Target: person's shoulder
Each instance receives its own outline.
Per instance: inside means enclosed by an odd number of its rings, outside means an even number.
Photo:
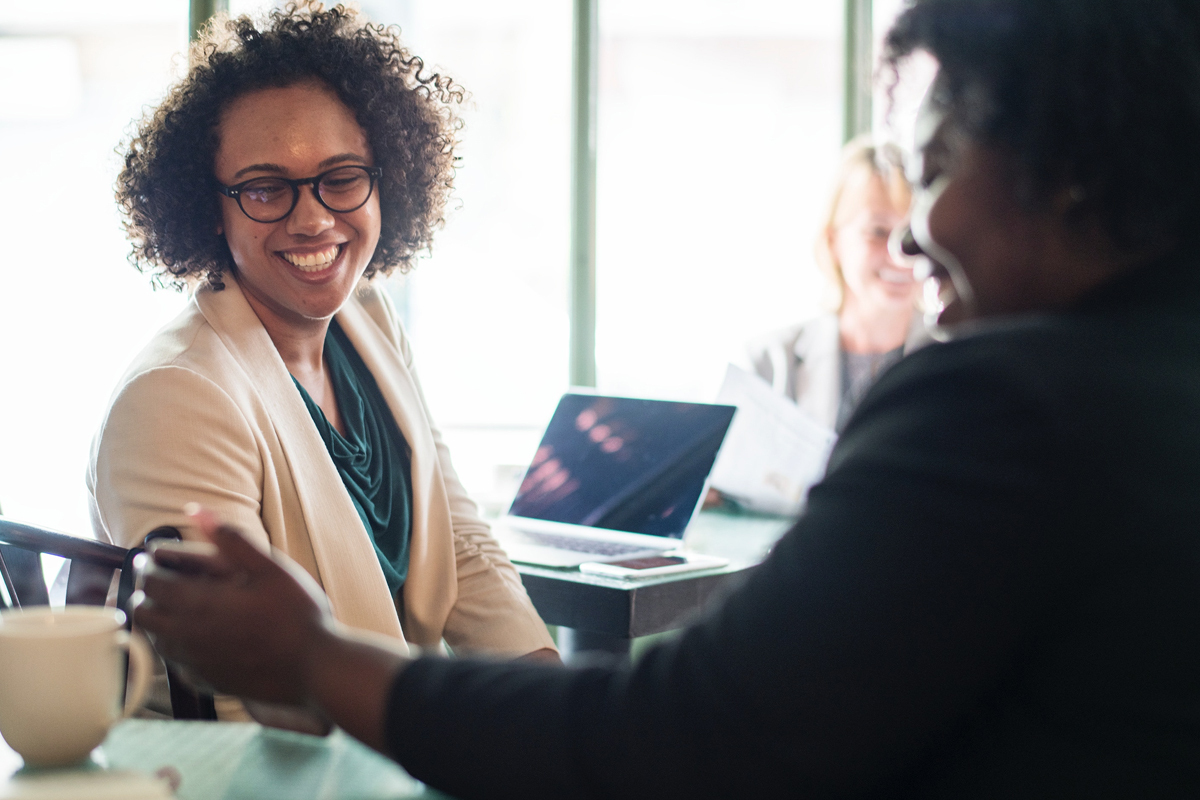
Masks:
[[[1130,318],[1073,313],[1046,313],[1025,315],[985,323],[962,330],[945,342],[934,342],[911,353],[893,371],[903,375],[968,370],[1007,370],[1033,375],[1106,369],[1125,357],[1138,362],[1146,351],[1162,349],[1168,343],[1143,324]]]
[[[761,355],[773,350],[782,350],[789,353],[801,353],[815,344],[827,340],[836,340],[838,333],[838,320],[836,314],[830,312],[811,317],[797,324],[775,329],[755,337],[747,342],[746,349],[752,356]]]
[[[219,334],[206,318],[193,297],[177,316],[155,333],[130,364],[115,387],[110,404],[116,403],[120,398],[147,391],[161,392],[168,391],[170,386],[180,386],[186,396],[188,386],[196,382],[191,376],[205,383],[225,385],[241,372]]]
[[[1029,314],[993,322],[959,333],[951,341],[933,343],[907,356],[881,377],[864,400],[865,410],[913,401],[939,407],[944,413],[960,408],[965,416],[972,404],[995,408],[1023,408],[1027,414],[1045,415],[1069,426],[1072,420],[1087,419],[1098,421],[1110,418],[1118,407],[1139,408],[1163,393],[1163,379],[1194,369],[1192,353],[1200,346],[1200,330],[1164,337],[1148,322],[1139,322],[1126,316],[1073,313]]]
[[[1199,466],[1200,438],[1195,409],[1200,406],[1200,368],[1194,354],[1200,350],[1200,315],[1154,313],[1155,309],[1131,309],[1126,305],[1111,311],[1086,309],[1008,319],[959,334],[953,341],[932,344],[891,367],[869,391],[842,434],[831,460],[831,471],[852,462],[874,469],[882,463],[924,467],[939,463],[951,464],[963,476],[974,475],[981,485],[1006,481],[1023,471],[1093,500],[1153,516],[1166,496],[1184,496]]]
[[[960,464],[996,457],[997,462],[1031,452],[1058,437],[1068,405],[1061,387],[1061,371],[1054,368],[1054,359],[1043,359],[1047,348],[1039,344],[1056,338],[1053,327],[1038,321],[1007,322],[958,333],[954,340],[933,342],[908,355],[884,372],[868,391],[842,433],[829,465],[831,470],[862,455],[868,459],[928,463],[941,459]]]
[[[155,333],[130,364],[121,382],[129,381],[139,374],[163,366],[174,365],[193,358],[198,350],[205,349],[208,344],[207,340],[213,332],[211,327],[199,309],[194,299],[190,299],[179,314]]]

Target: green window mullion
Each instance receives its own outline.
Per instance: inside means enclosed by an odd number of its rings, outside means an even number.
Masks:
[[[570,332],[569,377],[571,384],[577,386],[595,386],[596,281],[595,260],[597,103],[598,99],[598,0],[574,0],[574,38],[573,61],[570,274]]]
[[[189,0],[189,41],[196,41],[198,33],[206,22],[216,14],[228,11],[228,0]]]
[[[843,86],[843,141],[848,141],[855,136],[872,130],[872,83],[873,47],[872,0],[845,0],[844,61]]]

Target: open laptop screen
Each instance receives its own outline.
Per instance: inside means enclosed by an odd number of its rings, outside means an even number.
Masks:
[[[510,509],[509,515],[661,536],[681,537],[699,502],[703,487],[734,413],[733,406],[566,394],[560,401]]]

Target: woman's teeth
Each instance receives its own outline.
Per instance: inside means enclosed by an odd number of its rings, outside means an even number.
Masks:
[[[324,251],[304,255],[291,253],[284,251],[280,253],[283,258],[291,264],[304,272],[314,272],[328,267],[337,257],[340,251],[340,245],[334,245]]]
[[[914,275],[912,270],[901,270],[884,268],[879,270],[879,278],[885,282],[895,284],[912,284],[914,281]]]

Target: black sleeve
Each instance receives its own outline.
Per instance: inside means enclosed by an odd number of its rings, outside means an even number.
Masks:
[[[646,653],[634,667],[573,669],[421,659],[401,674],[391,696],[388,735],[394,756],[417,778],[460,797],[628,797],[843,796],[910,781],[932,755],[957,746],[968,720],[997,688],[1036,621],[1035,610],[1052,584],[1054,505],[1060,499],[1050,477],[1058,472],[1038,406],[1019,395],[1003,368],[950,357],[915,355],[892,371],[873,389],[838,444],[826,479],[810,493],[806,512],[745,584],[681,636]]]

